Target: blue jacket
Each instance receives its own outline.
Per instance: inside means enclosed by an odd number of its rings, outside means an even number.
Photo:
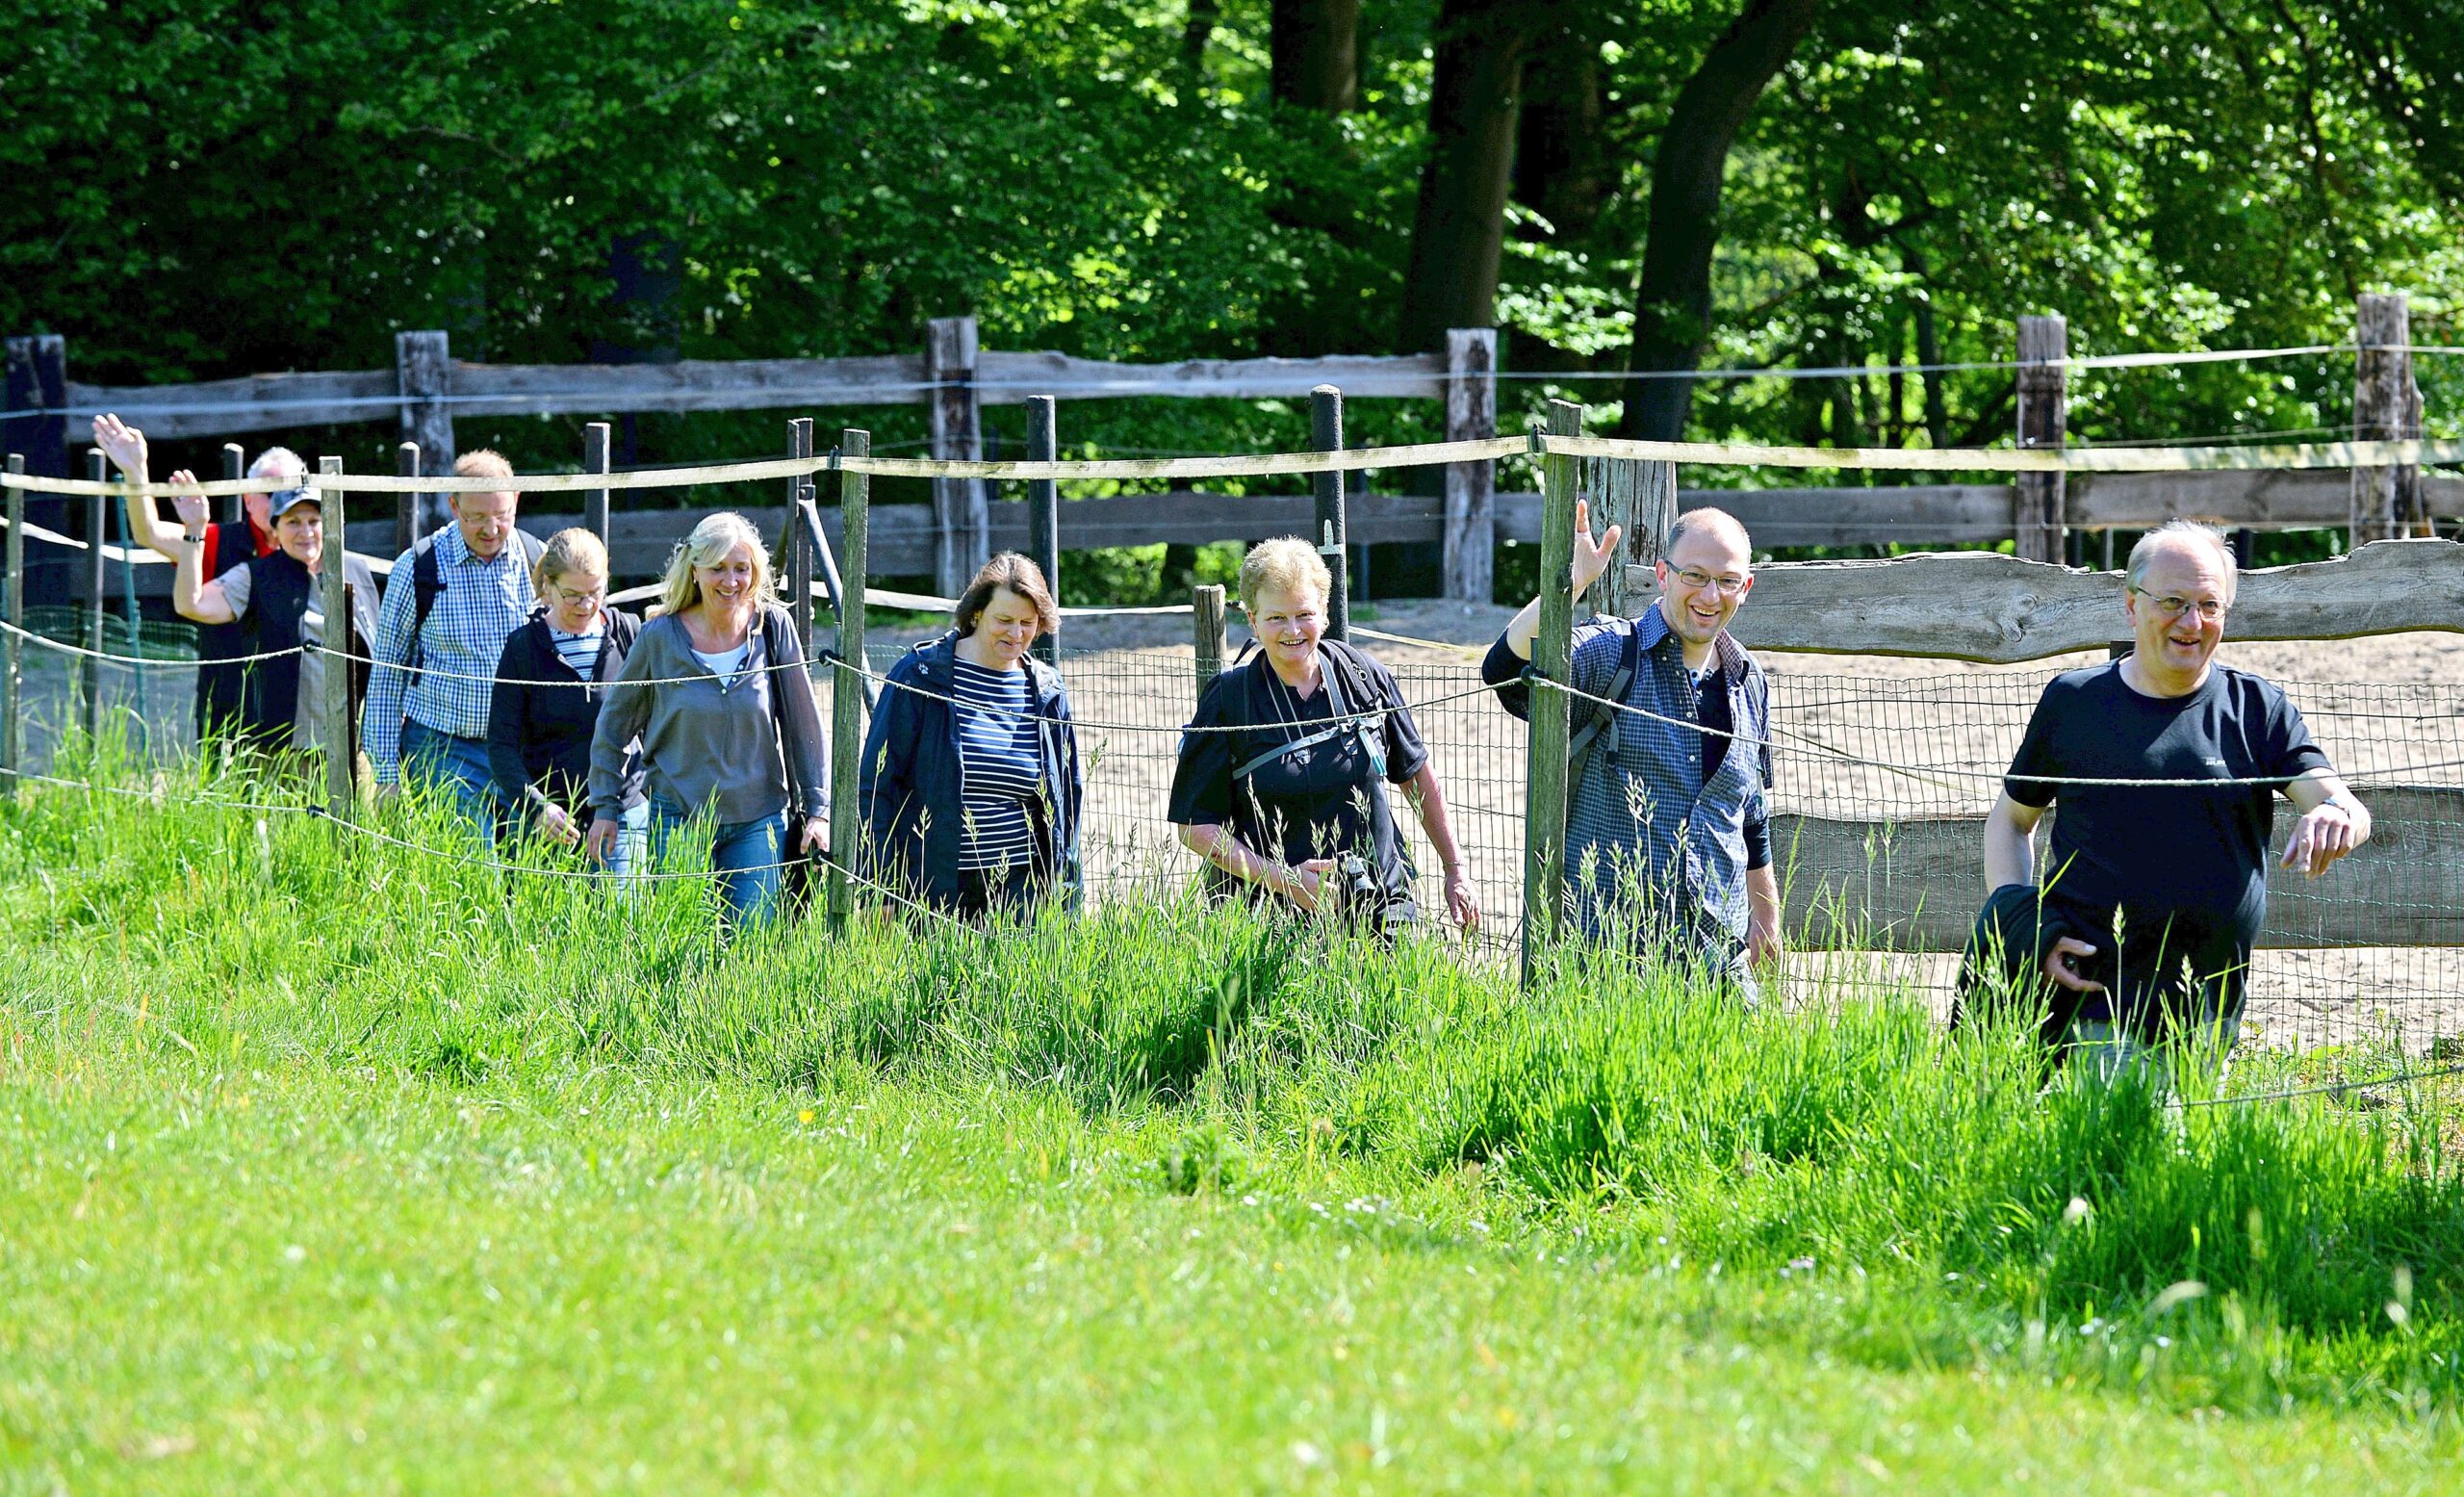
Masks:
[[[863,746],[859,789],[866,825],[862,865],[876,881],[937,907],[955,901],[960,887],[962,778],[959,737],[953,706],[956,630],[917,646],[890,668]],[[1074,903],[1081,884],[1078,843],[1083,783],[1068,697],[1058,671],[1030,657],[1024,661],[1041,749],[1043,797],[1030,812],[1038,833],[1037,871],[1058,882]]]

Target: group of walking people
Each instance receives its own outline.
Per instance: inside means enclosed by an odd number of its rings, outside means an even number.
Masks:
[[[537,541],[517,528],[515,491],[454,494],[453,522],[397,557],[381,594],[358,558],[347,561],[351,617],[337,631],[320,616],[314,581],[324,564],[318,502],[296,456],[275,448],[258,457],[243,521],[208,525],[202,500],[181,497],[174,524],[133,503],[133,533],[178,563],[174,606],[200,625],[199,729],[272,751],[322,751],[314,677],[333,658],[365,671],[358,738],[377,786],[431,786],[493,837],[527,833],[573,846],[619,876],[693,839],[735,921],[775,913],[784,870],[824,848],[828,813],[827,747],[802,645],[757,532],[738,514],[706,516],[676,549],[648,622],[608,605],[605,549],[582,529]],[[1986,828],[1985,901],[1962,968],[1959,1021],[1998,1000],[2037,1004],[2047,1046],[2110,1072],[2184,1035],[2230,1045],[2265,906],[2268,847],[2278,795],[2299,813],[2281,862],[2314,877],[2371,837],[2372,822],[2277,686],[2214,660],[2237,584],[2233,554],[2213,529],[2180,521],[2145,534],[2132,550],[2119,607],[2134,648],[2115,662],[2060,675],[2043,691]],[[1749,1001],[1785,949],[1769,811],[1774,765],[1769,679],[1729,628],[1754,589],[1752,538],[1726,511],[1698,507],[1677,520],[1656,565],[1658,597],[1635,619],[1604,614],[1575,628],[1562,913],[1576,936],[1697,973]],[[1481,918],[1429,748],[1395,678],[1368,650],[1326,636],[1332,576],[1307,541],[1281,537],[1250,549],[1238,578],[1253,649],[1206,686],[1182,735],[1166,813],[1213,891],[1391,936],[1423,920],[1423,889],[1389,791],[1400,789],[1439,862],[1434,900],[1464,930]],[[837,850],[862,876],[909,904],[963,919],[1078,900],[1084,777],[1065,682],[1032,647],[1059,622],[1049,581],[1028,557],[1005,553],[976,574],[945,632],[910,650],[885,676],[859,766],[862,848]],[[1508,713],[1529,714],[1536,598],[1491,646],[1480,673]],[[1622,554],[1617,527],[1597,537],[1578,503],[1571,584],[1578,600]],[[106,415],[95,438],[131,479],[146,477],[143,435]],[[512,477],[500,455],[475,451],[455,462],[460,477]],[[2058,805],[2041,878],[2029,834]]]

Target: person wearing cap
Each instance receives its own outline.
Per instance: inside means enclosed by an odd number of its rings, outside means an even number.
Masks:
[[[324,651],[328,630],[320,580],[327,563],[321,501],[313,488],[287,490],[273,497],[268,515],[276,549],[228,567],[211,580],[204,578],[204,541],[182,539],[173,586],[173,607],[181,615],[202,625],[237,629],[243,655],[257,657],[241,668],[241,707],[234,724],[237,741],[270,752],[318,753],[327,745],[324,716],[324,672],[332,666]],[[345,575],[351,618],[343,652],[358,656],[374,625],[376,583],[364,559],[349,557]],[[204,499],[182,495],[177,500],[184,529],[192,534],[203,522]],[[353,707],[364,697],[365,670],[353,669]],[[346,736],[341,749],[352,751]]]
[[[305,471],[303,460],[286,447],[266,448],[248,467],[248,477],[266,483],[243,494],[242,519],[214,523],[203,501],[181,508],[177,523],[163,521],[152,498],[130,497],[126,509],[134,540],[176,564],[189,545],[198,549],[201,578],[212,580],[249,558],[270,555],[277,550],[271,515],[274,508],[301,491]],[[199,623],[196,632],[195,730],[201,742],[240,727],[246,684],[239,658],[248,654],[249,626],[244,621],[225,624]],[[131,483],[148,483],[148,446],[142,430],[107,412],[92,421],[93,440]],[[197,481],[192,471],[179,469],[168,480],[179,485]]]

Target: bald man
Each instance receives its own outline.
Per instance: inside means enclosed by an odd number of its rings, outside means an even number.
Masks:
[[[1570,916],[1583,935],[1713,972],[1754,997],[1753,970],[1782,954],[1779,897],[1770,857],[1766,795],[1772,776],[1767,679],[1727,627],[1753,588],[1752,542],[1742,525],[1725,511],[1702,507],[1680,516],[1656,569],[1658,599],[1638,619],[1605,616],[1577,625],[1573,634],[1572,682],[1578,691],[1621,702],[1632,711],[1610,710],[1578,695],[1569,702],[1578,772],[1570,782],[1565,868]],[[1483,660],[1483,678],[1509,712],[1528,718],[1527,674],[1540,611],[1537,598],[1518,613]],[[1586,503],[1578,503],[1572,581],[1578,601],[1619,555],[1620,526],[1594,541]]]
[[[2183,520],[2145,534],[2130,555],[2122,602],[2134,647],[2124,659],[2059,675],[2043,691],[1987,825],[1984,852],[1989,900],[1975,926],[1960,980],[1964,1005],[1998,994],[2042,1002],[2040,1037],[2103,1078],[2139,1068],[2157,1045],[2195,1037],[2220,1057],[2238,1036],[2248,958],[2265,920],[2267,850],[2278,793],[2300,812],[2282,861],[2314,878],[2371,836],[2371,816],[2340,780],[2284,692],[2260,677],[2213,662],[2236,591],[2236,563],[2221,535]],[[2059,806],[2044,882],[2036,880],[2031,836],[2047,807]],[[2095,785],[2079,781],[2164,781],[2163,786]]]

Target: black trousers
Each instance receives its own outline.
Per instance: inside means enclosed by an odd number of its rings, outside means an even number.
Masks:
[[[2035,886],[2012,884],[1993,890],[1977,917],[1963,955],[1952,1018],[1955,1030],[1973,1013],[1996,1012],[2005,1004],[2039,1017],[2040,1042],[2058,1048],[2077,1022],[2107,1022],[2152,1045],[2176,1032],[2197,1032],[2241,1016],[2254,930],[2232,918],[2178,910],[2160,921],[2125,922],[2119,942],[2095,911],[2042,899]],[[2095,945],[2093,956],[2073,959],[2073,969],[2107,989],[2103,994],[2081,994],[2054,984],[2042,974],[2044,955],[2065,936]]]

